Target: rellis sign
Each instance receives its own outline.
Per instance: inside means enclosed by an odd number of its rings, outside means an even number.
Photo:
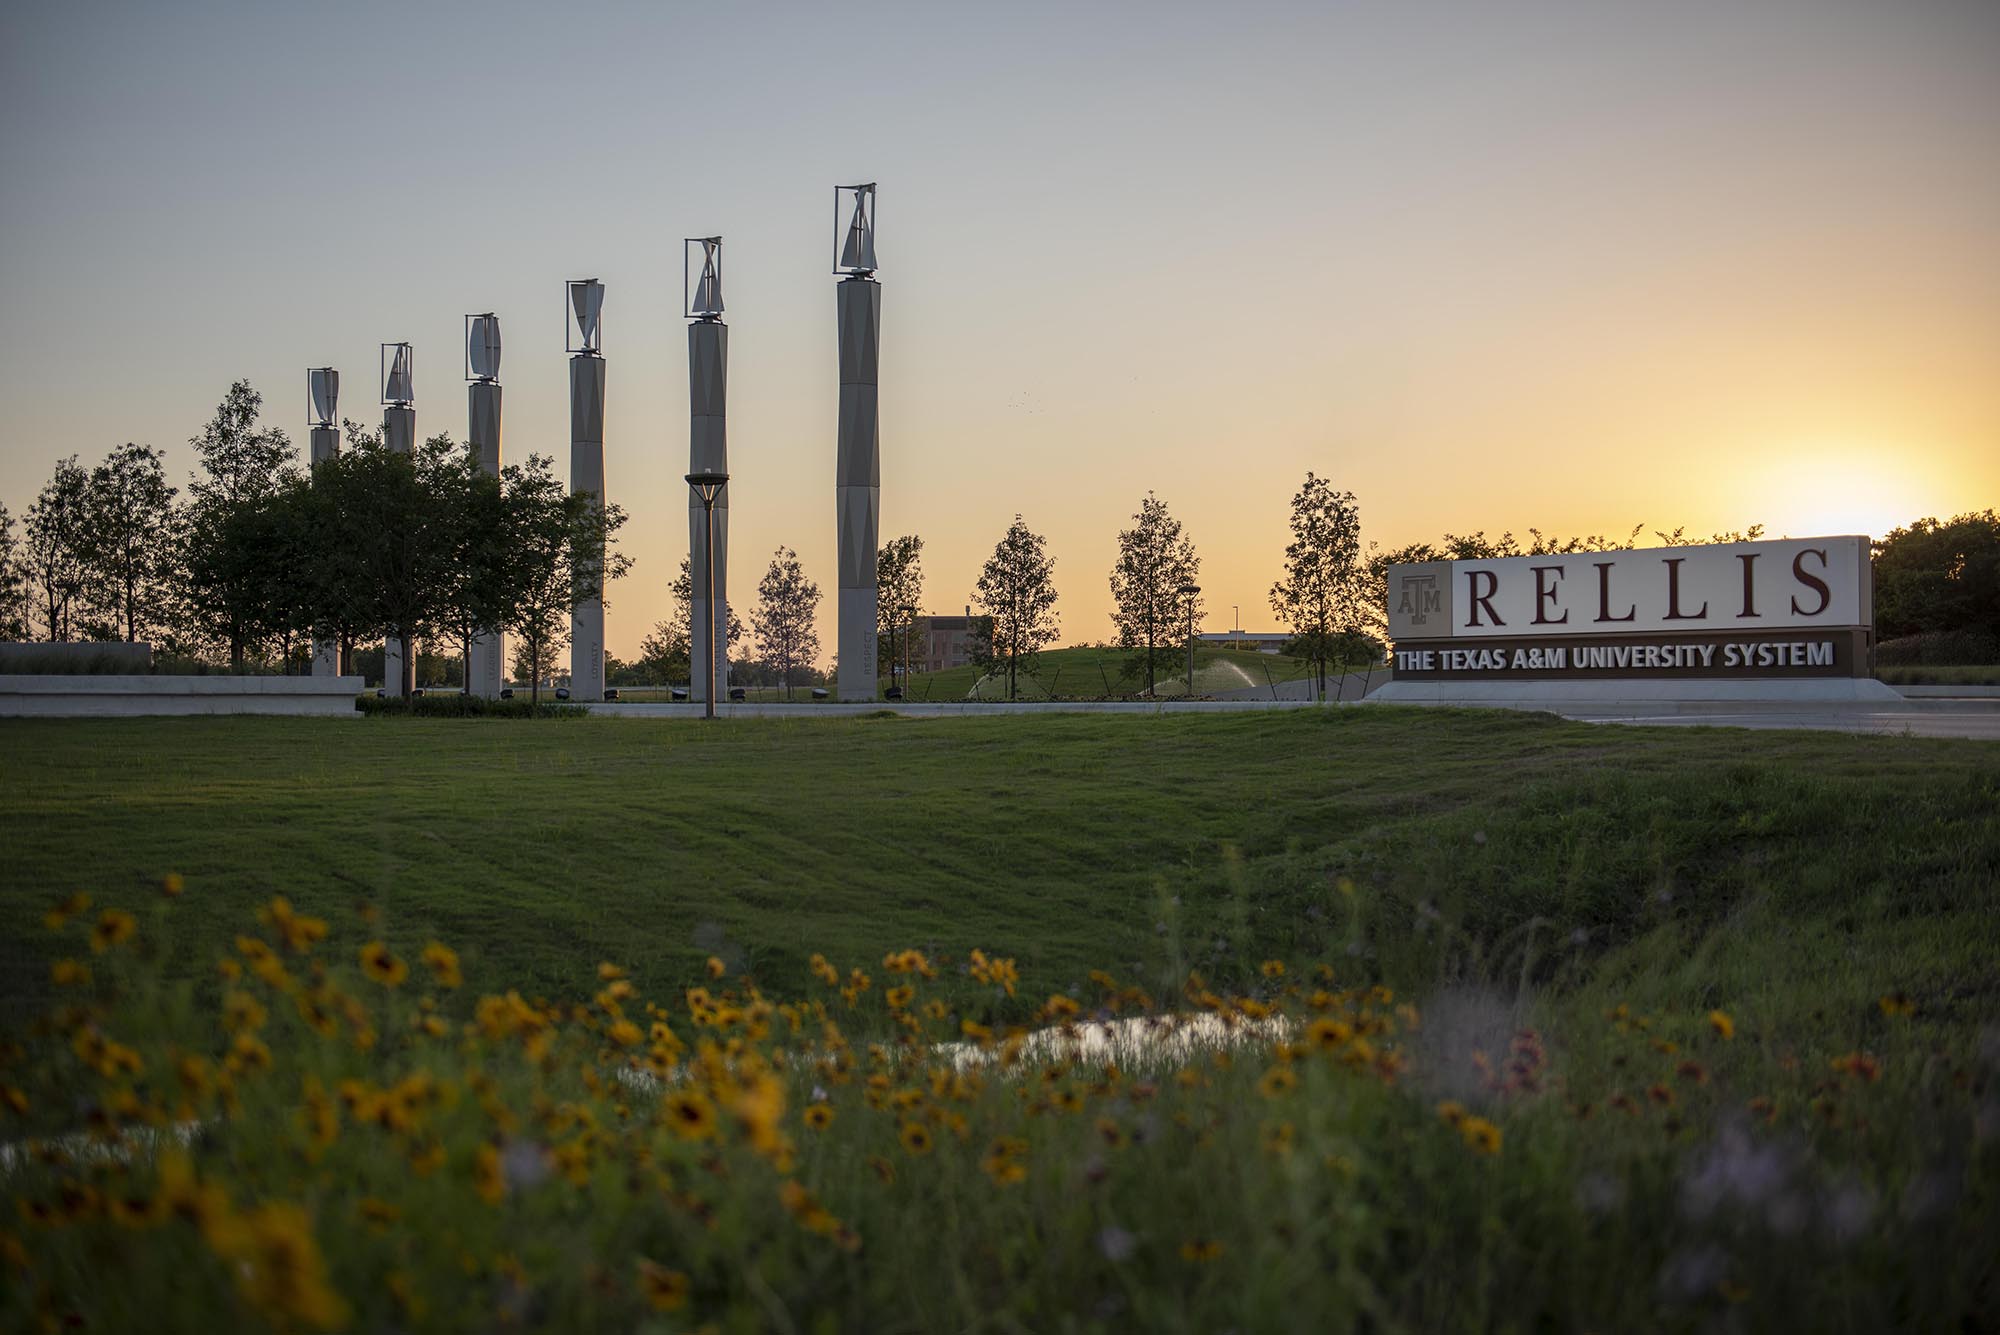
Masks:
[[[1396,680],[1429,681],[1630,679],[1699,677],[1761,679],[1864,676],[1872,630],[1872,588],[1868,538],[1840,536],[1778,541],[1399,565],[1388,570],[1389,625]]]

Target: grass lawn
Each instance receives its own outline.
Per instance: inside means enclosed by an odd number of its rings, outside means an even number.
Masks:
[[[1880,680],[1893,685],[1974,685],[1993,686],[2000,685],[2000,665],[1972,666],[1948,665],[1944,666],[1886,666],[1878,669],[1876,675]]]
[[[11,721],[0,726],[0,770],[9,780],[0,881],[0,1146],[86,1128],[120,1152],[73,1155],[60,1142],[0,1160],[0,1328],[299,1331],[540,1329],[994,1331],[1977,1330],[1999,1309],[2000,746],[1826,734],[1594,727],[1521,714],[1367,708],[1237,716],[747,720],[477,719]],[[1183,1057],[1018,1056],[1029,1026],[1120,1016],[1153,1028],[1190,1014],[1250,1041]],[[41,915],[76,890],[96,901],[50,931]],[[944,1041],[984,1046],[1000,1065],[961,1068]],[[277,894],[326,923],[260,910]],[[146,1128],[198,1125],[184,1146]]]
[[[1145,679],[1122,675],[1131,656],[1124,650],[1087,647],[1045,651],[1039,656],[1035,674],[1017,682],[1020,699],[1046,699],[1052,695],[1070,699],[1136,696],[1144,693]],[[1202,696],[1285,683],[1309,674],[1308,662],[1285,655],[1203,646],[1195,654],[1194,695]],[[987,677],[977,667],[965,666],[933,673],[915,672],[909,689],[912,700],[1005,699],[1005,678]],[[1161,699],[1186,695],[1185,659],[1177,654],[1160,672],[1158,688]]]
[[[1923,975],[1957,996],[1987,995],[2000,868],[2000,750],[1972,742],[1581,726],[1524,714],[1371,709],[1220,718],[1093,717],[732,721],[718,726],[645,720],[19,720],[0,725],[0,768],[10,777],[0,907],[16,924],[73,889],[118,902],[169,870],[187,877],[186,914],[222,929],[275,892],[320,915],[372,903],[398,943],[441,937],[465,949],[469,974],[553,989],[599,959],[616,959],[652,986],[689,982],[710,953],[771,980],[800,978],[809,952],[870,959],[895,946],[1001,950],[1044,986],[1070,986],[1090,967],[1115,965],[1157,981],[1191,964],[1231,977],[1266,957],[1345,952],[1404,989],[1459,975],[1571,977],[1612,948],[1658,933],[1697,944],[1719,968],[1757,926],[1806,947],[1746,966],[1745,983],[1776,988],[1794,974],[1870,996]],[[32,932],[8,931],[0,948],[0,1002],[45,996],[48,947]],[[1639,954],[1630,968],[1671,973],[1679,955]],[[1344,877],[1358,888],[1358,918],[1335,887]]]

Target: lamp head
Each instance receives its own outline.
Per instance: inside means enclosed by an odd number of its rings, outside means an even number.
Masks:
[[[413,351],[411,343],[405,342],[381,344],[381,401],[383,406],[407,407],[413,403]]]
[[[465,376],[468,381],[491,382],[497,381],[501,357],[501,339],[499,323],[495,314],[489,313],[466,316],[466,359]]]
[[[724,311],[721,270],[721,236],[684,239],[684,313],[688,318],[709,321],[717,319]]]
[[[841,275],[867,277],[877,269],[874,241],[876,183],[836,186],[836,255],[834,272]]]
[[[310,420],[312,427],[325,428],[336,426],[338,419],[337,413],[339,376],[337,370],[329,367],[308,369]]]
[[[570,280],[566,286],[566,352],[576,355],[601,356],[601,311],[604,295],[604,285],[596,279]]]
[[[686,475],[684,480],[701,498],[705,505],[712,503],[716,495],[729,480],[729,474],[718,472],[695,472]]]

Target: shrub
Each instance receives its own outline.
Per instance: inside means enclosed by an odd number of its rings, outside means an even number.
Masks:
[[[580,705],[544,701],[538,706],[529,699],[493,700],[453,692],[409,698],[381,697],[369,694],[358,697],[357,706],[364,715],[391,717],[578,718],[587,716],[590,710]]]

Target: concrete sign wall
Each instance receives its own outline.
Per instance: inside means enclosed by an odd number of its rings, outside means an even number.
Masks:
[[[1850,535],[1764,542],[1401,565],[1388,570],[1389,625],[1397,680],[1462,680],[1720,677],[1865,676],[1872,633],[1872,588],[1868,538]]]

